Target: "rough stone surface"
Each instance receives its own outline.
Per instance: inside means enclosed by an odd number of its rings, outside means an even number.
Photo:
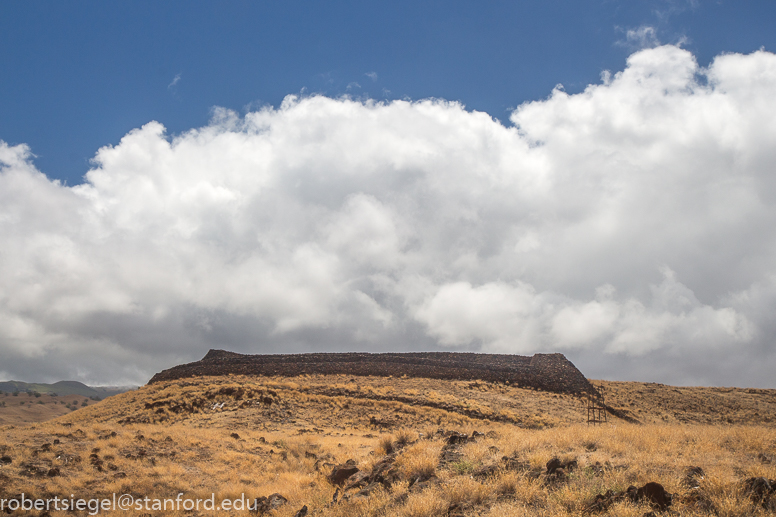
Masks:
[[[752,477],[744,480],[744,492],[753,503],[761,505],[764,509],[776,510],[776,501],[773,500],[776,495],[776,480],[771,479],[767,479],[763,477]]]
[[[685,476],[681,484],[686,488],[691,489],[695,489],[700,487],[700,481],[704,479],[705,475],[704,471],[701,467],[695,466],[688,466],[685,470]]]
[[[261,516],[279,508],[288,502],[288,499],[278,493],[274,493],[269,496],[263,496],[255,499],[250,510],[252,513],[256,513]]]
[[[584,510],[584,513],[595,513],[605,511],[613,504],[624,500],[628,500],[632,502],[647,502],[655,509],[662,512],[667,510],[672,504],[673,495],[668,493],[660,483],[654,482],[650,482],[639,488],[630,485],[625,491],[619,491],[615,492],[610,490],[603,494],[598,494],[587,506]]]
[[[359,469],[354,465],[349,464],[348,463],[335,466],[329,476],[329,481],[333,484],[342,486],[348,478],[359,472]]]
[[[655,482],[649,482],[637,490],[636,499],[638,502],[643,500],[649,502],[652,506],[661,511],[665,511],[672,503],[672,495],[665,491],[664,487],[659,483]]]
[[[156,374],[148,384],[196,376],[218,376],[231,374],[252,375],[276,375],[289,376],[305,374],[341,374],[357,376],[403,376],[458,380],[481,380],[493,382],[507,382],[515,386],[539,389],[553,392],[576,393],[592,391],[592,386],[580,371],[561,354],[536,354],[531,357],[511,355],[441,352],[395,353],[374,354],[368,353],[325,353],[303,354],[246,355],[221,350],[210,350],[202,360],[173,367]]]

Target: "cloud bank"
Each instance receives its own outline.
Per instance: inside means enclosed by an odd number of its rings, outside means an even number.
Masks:
[[[631,54],[625,69],[572,96],[558,88],[546,99],[520,105],[507,128],[484,113],[467,111],[460,104],[438,100],[383,102],[288,96],[281,106],[239,115],[220,108],[209,125],[170,138],[161,123],[151,122],[98,151],[82,185],[66,187],[35,169],[29,148],[0,143],[0,343],[4,375],[33,380],[75,378],[98,383],[143,382],[162,368],[201,357],[211,347],[259,353],[329,350],[473,350],[500,353],[564,352],[590,377],[650,380],[682,384],[772,386],[776,299],[776,55],[764,51],[718,56],[707,69],[699,67],[692,54],[676,46],[659,46]]]

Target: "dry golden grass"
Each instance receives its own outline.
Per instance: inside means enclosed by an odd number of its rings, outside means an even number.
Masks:
[[[70,413],[81,406],[85,401],[88,406],[96,402],[80,395],[52,396],[45,393],[36,398],[31,394],[21,393],[16,396],[6,392],[0,392],[0,425],[22,425],[30,423],[46,421]]]
[[[49,421],[25,426],[0,426],[0,456],[9,455],[13,463],[0,466],[0,498],[22,493],[37,497],[74,494],[86,498],[125,493],[152,498],[175,498],[180,491],[188,498],[253,498],[278,492],[290,501],[273,515],[292,517],[304,504],[318,516],[534,516],[579,515],[596,494],[657,481],[675,495],[673,509],[686,516],[712,515],[693,505],[689,495],[702,492],[721,516],[757,515],[760,511],[740,492],[741,480],[753,476],[776,478],[776,430],[770,420],[774,414],[771,390],[717,392],[710,388],[676,388],[636,383],[605,383],[609,405],[628,410],[646,424],[635,426],[612,417],[608,426],[587,427],[581,401],[572,397],[483,383],[406,379],[365,378],[356,383],[343,376],[306,376],[297,378],[228,377],[180,380],[125,393]],[[326,479],[335,465],[351,460],[367,472],[392,451],[400,478],[389,488],[379,487],[363,497],[356,497],[357,488],[346,491],[347,500],[332,504],[335,487]],[[539,473],[553,457],[576,459],[578,466],[563,483],[548,487]],[[438,429],[484,434],[453,449],[461,456],[452,463],[439,465],[445,439]],[[641,516],[649,510],[648,505],[620,502],[609,508],[606,516]],[[706,474],[695,493],[681,484],[688,466],[701,466]],[[514,470],[505,469],[502,456],[518,459],[526,468]],[[482,417],[512,412],[512,422],[496,422]],[[719,419],[719,409],[729,406],[734,424]],[[686,424],[673,414],[686,405]],[[477,473],[491,465],[497,466],[485,476]],[[704,395],[719,395],[704,406]],[[218,513],[244,516],[245,510]],[[167,515],[189,515],[193,512],[163,512]],[[47,477],[49,470],[58,468],[58,475]],[[467,406],[480,408],[466,416]],[[122,512],[130,516],[149,512]]]
[[[398,458],[396,462],[398,468],[404,479],[414,480],[418,478],[428,479],[435,474],[439,461],[441,451],[443,444],[441,439],[429,440],[419,441],[407,447]]]
[[[610,381],[594,381],[594,384],[604,387],[607,404],[625,410],[640,421],[647,423],[696,423],[713,424],[752,423],[768,424],[776,422],[776,390],[733,388],[677,387],[653,383],[620,382]]]

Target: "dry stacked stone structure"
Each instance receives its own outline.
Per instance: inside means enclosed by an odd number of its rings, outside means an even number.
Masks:
[[[340,374],[358,376],[402,376],[458,380],[479,380],[507,383],[516,386],[566,393],[579,393],[591,391],[592,387],[582,373],[562,354],[536,354],[532,357],[509,355],[441,352],[397,353],[330,353],[249,355],[219,350],[210,350],[202,360],[174,367],[155,374],[148,384],[182,378],[200,376],[217,376],[230,374],[278,376],[291,376],[305,374]]]

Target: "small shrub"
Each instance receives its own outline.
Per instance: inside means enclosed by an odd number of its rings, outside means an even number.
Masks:
[[[383,435],[380,439],[377,446],[377,452],[380,454],[390,454],[395,451],[393,436],[387,435]]]
[[[406,503],[399,514],[403,517],[434,517],[446,515],[449,505],[447,501],[438,490],[426,490],[409,496]]]
[[[468,474],[474,470],[474,463],[470,461],[466,460],[462,460],[451,464],[451,470],[460,475]]]
[[[441,449],[441,442],[433,442],[425,441],[423,442],[418,442],[405,449],[397,459],[396,464],[404,476],[409,479],[421,478],[428,479],[434,475],[439,461],[439,457]]]
[[[465,506],[470,504],[479,505],[486,503],[493,494],[493,487],[486,484],[480,483],[469,477],[459,477],[444,485],[443,490],[447,500],[451,503]]]
[[[400,429],[394,434],[395,442],[397,448],[401,448],[416,441],[418,437],[416,432],[405,429]]]

